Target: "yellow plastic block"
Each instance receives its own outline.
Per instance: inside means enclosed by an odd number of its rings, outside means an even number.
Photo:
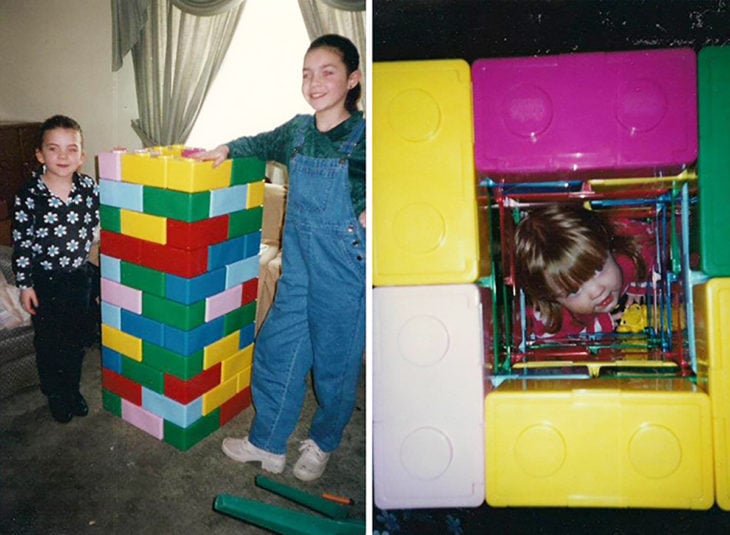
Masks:
[[[373,64],[373,131],[378,133],[373,138],[373,283],[380,286],[461,283],[473,282],[479,277],[479,232],[473,147],[471,76],[468,64],[462,60],[383,62]]]
[[[142,362],[142,339],[132,336],[106,324],[102,324],[101,329],[102,345],[107,347],[139,362]]]
[[[224,382],[202,395],[202,414],[205,416],[233,397],[237,392],[238,381],[236,377]]]
[[[203,355],[203,368],[208,369],[218,363],[234,354],[238,351],[240,343],[240,331],[236,330],[230,334],[205,347]]]
[[[159,154],[165,156],[179,157],[182,155],[182,151],[186,148],[185,145],[176,144],[178,145],[158,146],[154,146],[147,149],[153,153]]]
[[[123,209],[120,209],[120,215],[121,233],[125,235],[160,244],[167,244],[167,218]]]
[[[122,181],[132,183],[161,188],[167,188],[167,176],[168,170],[167,165],[171,158],[167,156],[162,155],[146,150],[122,154],[121,157],[121,171]]]
[[[237,379],[238,383],[237,386],[237,390],[239,393],[250,386],[251,378],[252,366],[247,366],[244,370],[237,375]]]
[[[246,208],[248,209],[253,208],[259,206],[263,206],[265,186],[263,181],[258,181],[256,182],[252,182],[247,184],[247,197]]]
[[[715,476],[716,500],[719,507],[725,510],[730,510],[730,341],[727,337],[727,328],[730,323],[730,278],[713,278],[705,284],[697,285],[692,289],[695,305],[695,319],[696,347],[698,367],[698,383],[706,388],[709,393],[713,416],[713,431],[715,454]]]
[[[486,494],[488,503],[493,506],[645,507],[653,508],[708,509],[713,505],[713,461],[712,428],[709,396],[688,380],[678,379],[592,379],[582,380],[507,380],[487,395],[485,402]]]
[[[225,381],[235,376],[246,368],[250,366],[252,362],[253,352],[253,344],[250,345],[222,361],[221,376],[221,380]]]
[[[167,189],[191,193],[199,192],[228,187],[230,183],[232,164],[230,159],[225,160],[222,164],[214,169],[211,161],[200,161],[189,158],[176,157],[169,160],[168,166]]]

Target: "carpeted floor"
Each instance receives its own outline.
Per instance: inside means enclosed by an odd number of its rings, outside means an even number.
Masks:
[[[291,470],[298,456],[297,445],[304,439],[316,404],[310,389],[299,425],[290,440],[287,465],[283,474],[275,475],[264,472],[257,466],[239,464],[225,457],[219,448],[224,437],[246,434],[254,409],[249,408],[188,451],[182,452],[136,428],[103,409],[101,399],[99,350],[91,349],[85,358],[81,390],[90,405],[90,414],[64,425],[52,420],[43,396],[38,389],[27,390],[0,402],[0,533],[7,535],[24,534],[169,534],[176,533],[195,534],[264,533],[270,532],[212,510],[217,494],[231,494],[301,511],[308,510],[275,494],[255,486],[254,477],[260,473],[275,481],[318,495],[327,492],[353,498],[349,517],[363,519],[365,515],[365,380],[361,380],[357,406],[340,448],[333,455],[324,476],[316,482],[304,483],[293,477]]]

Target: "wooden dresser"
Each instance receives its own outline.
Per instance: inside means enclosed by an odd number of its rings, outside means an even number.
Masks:
[[[35,155],[36,138],[41,122],[32,122],[0,121],[0,244],[11,245],[10,227],[10,214],[15,193],[27,179],[38,164]]]

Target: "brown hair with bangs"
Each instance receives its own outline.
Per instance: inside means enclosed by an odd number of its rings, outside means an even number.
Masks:
[[[552,204],[530,210],[517,227],[515,234],[515,282],[525,293],[530,304],[541,313],[547,332],[554,333],[561,329],[561,306],[556,299],[576,291],[598,271],[604,266],[609,254],[623,254],[631,258],[636,266],[638,278],[643,279],[646,274],[646,268],[633,238],[615,234],[609,221],[600,214],[576,204]]]

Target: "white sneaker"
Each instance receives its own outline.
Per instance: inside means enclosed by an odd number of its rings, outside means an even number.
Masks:
[[[301,455],[294,467],[293,472],[296,477],[303,481],[312,481],[318,479],[323,473],[326,467],[331,454],[322,451],[316,443],[311,439],[307,439],[301,442],[299,449]]]
[[[275,454],[257,447],[249,442],[248,436],[241,439],[233,438],[225,438],[222,444],[222,449],[226,456],[241,463],[254,462],[260,462],[263,469],[276,474],[283,472],[286,461],[286,454]]]

